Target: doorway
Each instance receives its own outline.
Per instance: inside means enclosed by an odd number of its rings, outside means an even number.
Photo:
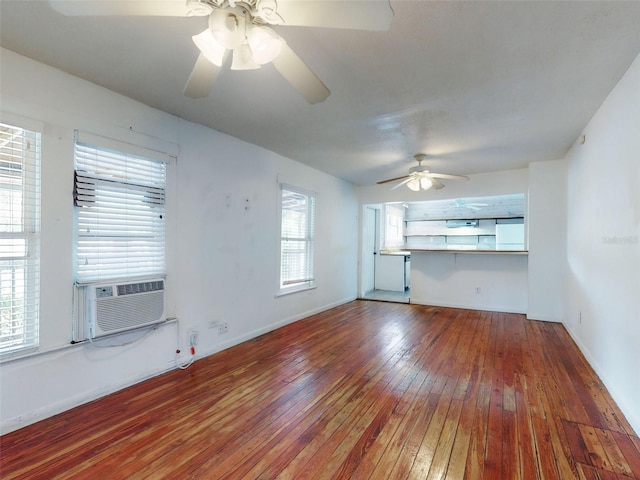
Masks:
[[[387,290],[376,288],[376,274],[380,257],[381,233],[381,207],[377,205],[365,205],[363,212],[362,260],[361,279],[361,291],[360,298],[368,300],[374,300],[401,303],[409,303],[409,288],[403,292]]]
[[[361,276],[361,297],[363,298],[368,294],[374,291],[375,287],[375,259],[378,253],[379,243],[379,222],[380,210],[374,206],[364,206],[363,225],[362,263]]]

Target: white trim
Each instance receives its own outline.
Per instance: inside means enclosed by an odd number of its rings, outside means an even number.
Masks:
[[[555,318],[551,317],[547,314],[544,313],[540,314],[529,312],[527,312],[526,316],[528,320],[539,321],[551,322],[556,323],[564,323],[564,320],[561,318]]]
[[[138,376],[131,376],[121,383],[108,385],[64,400],[13,418],[4,418],[0,420],[0,433],[5,434],[92,401],[171,371],[176,370],[175,359],[171,359],[170,367],[153,369]],[[356,300],[356,297],[350,297],[297,314],[246,333],[217,345],[215,348],[204,351],[200,350],[199,358],[204,358],[237,345],[284,326],[322,312]],[[63,348],[42,352],[52,354],[64,349],[70,350],[72,346],[70,345]],[[178,322],[168,321],[162,325],[176,324],[178,329]],[[87,348],[91,344],[81,343]],[[78,354],[70,352],[68,354]]]
[[[0,122],[13,125],[13,126],[43,134],[44,126],[43,122],[9,113],[0,111]]]
[[[562,322],[565,328],[576,345],[589,364],[600,378],[602,382],[610,393],[612,397],[626,418],[628,422],[634,430],[636,436],[640,436],[640,418],[635,416],[634,409],[626,404],[621,402],[622,396],[619,392],[614,383],[608,380],[605,370],[601,368],[584,344],[580,340],[567,323]]]
[[[484,305],[460,304],[456,303],[440,302],[422,299],[411,296],[410,299],[410,303],[413,304],[441,307],[450,308],[455,308],[472,310],[488,311],[502,313],[510,313],[526,315],[526,311],[524,310],[513,309],[509,307],[483,304]]]
[[[314,284],[310,285],[306,284],[297,285],[290,287],[281,289],[276,293],[275,298],[284,296],[295,293],[316,289],[318,287]]]
[[[300,313],[240,335],[217,345],[214,349],[204,352],[203,357],[211,355],[235,346],[249,340],[252,340],[264,334],[303,319],[345,304],[356,300],[358,297],[352,296],[353,297],[344,298],[335,302]]]
[[[132,386],[171,371],[175,369],[175,361],[172,360],[173,367],[152,369],[140,376],[129,376],[124,382],[116,384],[110,384],[94,390],[80,394],[29,412],[14,418],[4,419],[0,420],[0,433],[3,435],[64,412]],[[42,353],[51,353],[60,352],[61,348]],[[87,348],[90,343],[81,343]]]

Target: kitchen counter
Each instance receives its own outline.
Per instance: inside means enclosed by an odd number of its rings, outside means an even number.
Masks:
[[[403,256],[407,256],[411,255],[411,251],[405,250],[381,250],[379,255],[390,255]]]
[[[492,248],[484,246],[479,247],[475,246],[471,246],[467,247],[458,245],[452,246],[445,248],[440,247],[436,248],[431,248],[411,249],[411,253],[432,253],[475,254],[489,254],[512,255],[528,255],[528,250],[515,250]]]

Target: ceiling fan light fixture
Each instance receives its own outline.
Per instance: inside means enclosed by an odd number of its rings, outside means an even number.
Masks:
[[[206,58],[215,65],[221,67],[223,63],[227,49],[216,41],[208,28],[206,30],[197,35],[192,36],[192,40]]]
[[[228,49],[234,49],[242,45],[245,40],[246,34],[246,21],[243,15],[239,12],[229,9],[215,9],[209,17],[209,29],[213,37],[219,44]]]
[[[231,70],[249,70],[261,68],[259,64],[255,62],[251,49],[249,45],[245,43],[241,45],[233,50],[233,57],[232,61]]]
[[[211,14],[213,10],[213,6],[205,0],[186,0],[187,12],[187,16],[206,16]]]
[[[263,26],[257,26],[250,29],[247,34],[247,40],[252,52],[254,61],[259,65],[263,65],[269,63],[279,55],[282,49],[282,38],[271,28]]]
[[[413,191],[417,191],[416,192],[420,190],[420,180],[416,178],[413,178],[407,182],[407,187]]]
[[[420,180],[420,186],[423,190],[427,190],[431,188],[433,185],[433,184],[432,180],[426,177],[422,177]]]

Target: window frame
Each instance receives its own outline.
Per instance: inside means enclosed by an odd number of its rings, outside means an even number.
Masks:
[[[7,190],[20,190],[20,222],[18,231],[0,231],[0,239],[7,241],[1,252],[8,254],[1,259],[10,263],[22,261],[23,276],[22,287],[23,315],[27,315],[23,327],[22,340],[2,346],[3,341],[0,332],[0,357],[5,359],[35,351],[40,347],[39,331],[40,327],[40,257],[42,142],[43,124],[25,120],[2,114],[0,122],[8,128],[21,131],[28,142],[35,142],[34,146],[29,146],[30,154],[22,145],[21,183],[19,189],[13,187]],[[12,264],[7,270],[11,271],[10,289],[11,293],[10,305],[13,311],[17,287],[15,271],[21,267]],[[24,240],[24,255],[18,255],[12,251],[11,240]],[[12,317],[10,324],[16,322]]]
[[[288,183],[279,183],[278,194],[278,284],[278,288],[276,297],[309,290],[316,288],[315,267],[315,240],[317,201],[317,194],[310,190],[294,186]],[[285,191],[297,195],[305,196],[307,201],[305,217],[307,219],[304,237],[291,237],[283,235],[284,217],[285,208],[284,203]],[[283,256],[283,241],[304,241],[305,268],[307,272],[306,278],[287,285],[291,280],[283,280],[284,259]]]

